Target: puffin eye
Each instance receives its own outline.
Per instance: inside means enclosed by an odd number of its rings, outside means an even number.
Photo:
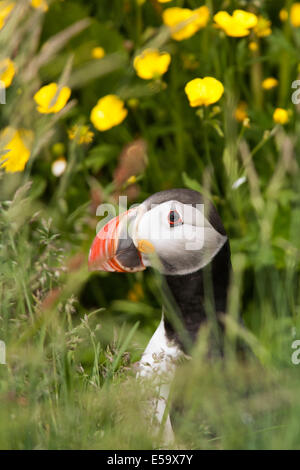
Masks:
[[[168,221],[170,225],[170,227],[172,227],[183,224],[183,222],[179,213],[175,210],[171,210],[168,215]]]

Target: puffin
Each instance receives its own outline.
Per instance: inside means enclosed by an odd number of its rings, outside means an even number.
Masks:
[[[98,232],[91,246],[88,262],[89,269],[119,273],[133,273],[151,268],[159,272],[162,285],[163,297],[162,317],[140,360],[137,378],[151,379],[155,385],[156,394],[150,404],[153,427],[162,434],[164,443],[169,444],[175,441],[171,420],[168,411],[170,387],[178,364],[182,357],[189,357],[191,349],[196,342],[201,326],[212,321],[218,327],[213,343],[218,351],[222,354],[222,339],[224,330],[220,319],[226,312],[227,296],[231,273],[231,261],[229,240],[221,219],[212,202],[197,191],[182,188],[162,191],[152,195],[140,204],[133,207],[108,221]]]

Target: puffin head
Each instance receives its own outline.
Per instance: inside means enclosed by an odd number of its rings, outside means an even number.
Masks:
[[[165,275],[184,275],[193,273],[209,264],[227,241],[226,233],[218,213],[210,201],[204,199],[199,192],[187,189],[173,189],[156,193],[137,206],[123,213],[111,220],[98,232],[91,246],[89,257],[89,269],[116,272],[134,272],[141,271],[150,266],[155,268]]]

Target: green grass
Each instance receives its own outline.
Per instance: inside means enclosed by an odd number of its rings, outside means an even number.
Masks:
[[[226,322],[225,360],[207,360],[209,330],[202,329],[191,359],[180,365],[172,390],[173,418],[178,447],[185,449],[299,449],[300,385],[299,366],[292,363],[292,342],[300,337],[299,259],[300,205],[300,128],[299,109],[291,103],[291,82],[297,78],[300,30],[279,22],[278,12],[287,2],[263,2],[258,12],[272,19],[272,35],[261,39],[258,55],[252,55],[248,48],[248,38],[234,39],[221,34],[210,24],[186,41],[173,42],[163,28],[158,3],[149,0],[141,8],[133,1],[73,1],[54,1],[45,17],[28,6],[25,14],[16,13],[0,34],[0,55],[11,55],[18,65],[18,72],[11,87],[7,91],[7,105],[1,105],[0,129],[9,125],[33,130],[35,136],[30,159],[23,173],[9,174],[0,169],[0,339],[6,342],[7,365],[0,365],[0,449],[142,449],[161,448],[161,443],[152,437],[148,425],[143,418],[143,409],[151,393],[151,383],[144,387],[135,380],[134,367],[160,319],[162,296],[159,279],[153,271],[127,275],[87,272],[87,257],[98,219],[95,215],[99,202],[114,203],[119,193],[128,195],[131,203],[140,201],[157,191],[174,187],[188,187],[209,195],[217,207],[230,238],[233,268]],[[171,68],[162,80],[149,84],[136,77],[132,65],[132,55],[151,41],[172,54]],[[124,99],[130,114],[123,124],[104,133],[97,132],[89,122],[90,111],[100,97],[108,93],[116,93]],[[189,107],[183,88],[190,79],[211,75],[222,81],[226,91],[217,109],[211,107],[200,113]],[[60,114],[41,117],[36,111],[32,96],[41,85],[62,79],[72,87],[72,102]],[[89,124],[95,135],[91,145],[82,146],[68,139],[67,130],[75,124]],[[229,11],[240,6],[243,2],[206,2],[173,0],[172,4],[194,7],[207,3],[214,12],[224,7]],[[138,138],[146,141],[147,151],[141,150],[132,164],[124,160],[124,149]],[[251,127],[244,127],[234,119],[233,113],[239,100],[247,101]],[[279,105],[291,110],[290,122],[285,126],[273,125],[272,112]],[[68,169],[61,178],[53,177],[50,165],[61,153],[68,159]],[[261,77],[275,76],[280,80],[278,89],[263,93],[258,84]],[[91,48],[102,44],[108,53],[101,64],[89,59]],[[89,15],[93,21],[78,24],[69,36],[54,36]],[[243,360],[235,352],[235,343],[241,340],[247,345]],[[247,182],[232,190],[233,182],[244,175]],[[125,181],[134,173],[138,184],[131,186]],[[237,320],[241,313],[246,327],[241,328]],[[52,43],[53,56],[42,45]],[[116,173],[126,175],[118,186]],[[40,67],[34,68],[38,56]]]

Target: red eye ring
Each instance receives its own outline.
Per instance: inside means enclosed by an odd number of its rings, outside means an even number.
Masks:
[[[168,220],[170,227],[172,227],[183,224],[183,221],[180,215],[177,210],[171,210],[168,215]]]

